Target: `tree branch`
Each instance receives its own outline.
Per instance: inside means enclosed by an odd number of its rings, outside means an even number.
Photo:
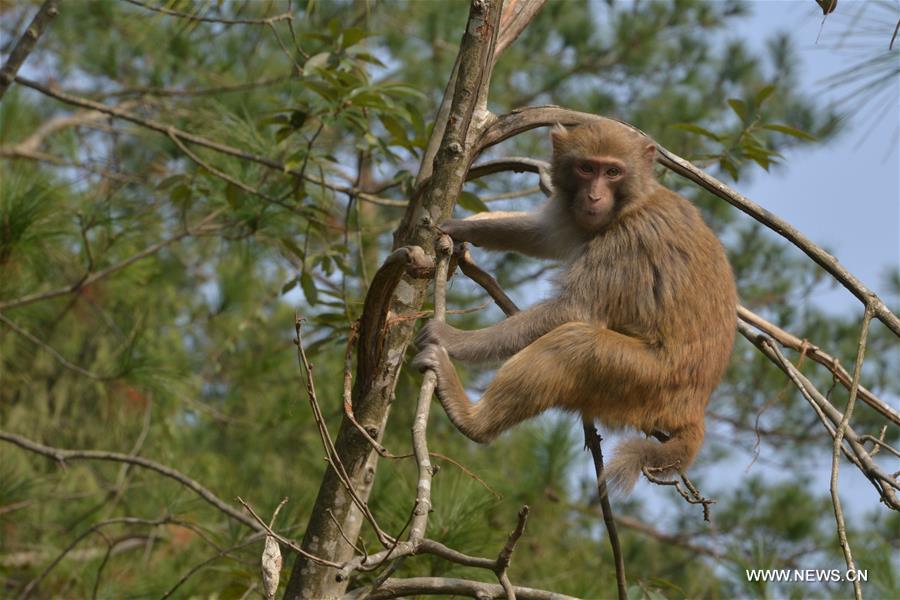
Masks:
[[[226,503],[201,484],[178,471],[160,463],[155,462],[142,457],[112,452],[92,450],[71,450],[48,446],[38,443],[16,434],[0,430],[0,440],[9,442],[23,449],[48,457],[60,463],[64,463],[68,460],[99,460],[133,464],[156,472],[179,483],[193,491],[216,509],[252,529],[258,531],[263,530],[251,517]]]
[[[782,355],[774,341],[764,334],[757,333],[739,321],[738,331],[780,369],[786,373],[812,407],[831,436],[836,436],[836,426],[844,419],[842,413],[831,404],[799,370]],[[892,509],[900,511],[900,503],[894,490],[900,490],[900,485],[894,477],[884,471],[872,458],[863,446],[860,437],[850,425],[846,425],[844,437],[850,447],[841,446],[844,455],[862,471],[877,490],[884,504]]]
[[[745,307],[738,305],[738,315],[740,319],[762,331],[782,345],[797,351],[827,368],[848,391],[851,387],[851,380],[850,376],[837,359],[805,339],[801,339],[756,314]],[[896,425],[900,426],[900,414],[896,410],[860,384],[858,388],[858,395],[872,408]]]
[[[459,52],[456,80],[447,88],[447,96],[452,95],[445,127],[436,122],[428,147],[434,147],[440,139],[435,161],[424,159],[422,169],[434,167],[432,178],[418,189],[394,235],[394,247],[433,248],[436,234],[433,224],[448,216],[461,189],[472,157],[473,141],[484,125],[484,113],[473,116],[486,97],[502,5],[501,0],[473,0]],[[425,296],[426,281],[401,276],[385,278],[378,289],[370,288],[361,320],[357,372],[352,401],[353,412],[364,428],[383,433],[397,379],[412,332],[413,321],[388,317],[418,313]],[[330,510],[348,538],[353,539],[358,535],[361,520],[334,473],[326,470],[304,539],[304,548],[328,548],[329,556],[353,550],[340,542],[340,532],[326,511]],[[338,435],[336,446],[358,493],[363,497],[368,497],[378,457],[366,438],[345,418]],[[337,596],[346,588],[347,580],[335,581],[333,575],[299,557],[294,566],[286,594],[289,599]]]
[[[29,55],[50,22],[58,14],[59,0],[45,0],[27,28],[18,41],[0,71],[0,100],[3,97],[10,84],[15,80],[17,72]]]
[[[196,14],[190,14],[169,9],[162,7],[153,6],[137,0],[124,0],[127,2],[151,11],[166,15],[185,19],[197,22],[216,23],[226,25],[248,24],[253,25],[270,25],[275,22],[286,20],[289,21],[294,17],[288,12],[271,17],[256,19],[243,18],[239,19],[234,19],[210,17],[199,16]]]
[[[507,598],[506,592],[501,585],[461,579],[440,577],[415,577],[404,579],[390,578],[383,582],[379,588],[370,592],[365,588],[353,591],[345,596],[345,600],[388,600],[394,598],[405,598],[418,595],[432,595],[465,596],[482,600]],[[525,587],[514,586],[513,589],[517,600],[579,600],[574,597],[557,593]]]
[[[606,527],[614,560],[617,586],[617,592],[619,600],[627,600],[628,596],[624,560],[613,514],[608,495],[608,488],[604,471],[604,465],[601,445],[602,441],[592,420],[584,419],[583,425],[585,440],[585,446],[590,450],[595,467],[595,473],[603,520]]]
[[[117,107],[113,107],[91,100],[53,89],[31,80],[16,75],[16,82],[67,104],[99,112],[134,123],[140,126],[168,136],[175,136],[183,141],[202,146],[220,153],[258,164],[281,173],[285,173],[339,193],[351,194],[365,201],[388,206],[406,206],[406,202],[382,198],[351,187],[338,185],[305,173],[297,169],[286,169],[282,162],[249,152],[191,133],[152,119],[141,117]]]
[[[76,292],[142,259],[152,255],[175,242],[200,231],[225,210],[221,208],[208,214],[194,225],[171,237],[151,245],[131,256],[103,270],[87,274],[73,284],[52,290],[35,293],[9,300],[0,303],[0,310],[18,307]]]
[[[830,490],[836,523],[838,539],[849,571],[857,571],[846,532],[846,526],[838,488],[838,471],[843,439],[851,417],[858,391],[869,329],[873,311],[871,305],[866,305],[858,343],[858,348],[849,398],[843,415],[834,435],[830,484]],[[854,593],[856,600],[862,600],[861,584],[857,578],[853,578]]]
[[[437,381],[435,373],[429,370],[423,377],[417,402],[412,429],[413,445],[418,471],[417,490],[409,537],[410,542],[415,545],[424,537],[429,513],[432,509],[431,498],[431,487],[434,470],[431,464],[427,442],[427,426],[431,403]],[[436,246],[438,258],[434,288],[434,318],[442,322],[446,320],[446,290],[449,261],[452,250],[452,242],[448,235],[439,236]]]

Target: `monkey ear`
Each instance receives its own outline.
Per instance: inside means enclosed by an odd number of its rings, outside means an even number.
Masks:
[[[554,150],[558,150],[565,143],[568,138],[569,132],[564,126],[557,122],[551,129],[550,134],[552,145]]]
[[[654,164],[656,157],[657,150],[655,144],[648,144],[643,150],[642,154],[645,161],[651,166]]]

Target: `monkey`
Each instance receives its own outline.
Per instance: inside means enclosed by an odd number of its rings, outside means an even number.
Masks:
[[[724,248],[691,202],[657,182],[654,172],[656,146],[648,138],[615,121],[597,120],[569,128],[557,124],[551,129],[553,195],[539,211],[484,213],[464,219],[446,219],[438,227],[454,239],[490,249],[559,260],[562,265],[553,296],[492,326],[467,332],[433,319],[420,330],[415,341],[419,351],[412,364],[421,371],[433,370],[436,375],[436,394],[453,425],[471,440],[486,444],[511,427],[554,407],[579,414],[614,430],[635,429],[649,436],[629,438],[619,444],[604,472],[611,486],[628,493],[645,467],[658,477],[684,471],[694,460],[703,442],[705,409],[731,358],[736,326],[736,285]],[[470,402],[450,359],[472,362],[505,361],[477,404]],[[664,443],[648,438],[655,431],[669,436]]]

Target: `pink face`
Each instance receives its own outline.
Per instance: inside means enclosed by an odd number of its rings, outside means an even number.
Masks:
[[[575,161],[573,169],[579,184],[572,208],[576,224],[588,231],[599,231],[612,220],[616,198],[616,190],[626,175],[626,165],[618,158],[602,156],[588,158],[582,158]]]

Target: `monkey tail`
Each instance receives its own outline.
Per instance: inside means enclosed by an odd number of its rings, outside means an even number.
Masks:
[[[645,466],[652,470],[654,476],[665,478],[685,469],[692,463],[702,444],[704,433],[703,424],[686,426],[672,432],[670,439],[663,443],[651,439],[635,438],[625,440],[618,445],[611,459],[605,468],[605,475],[610,488],[628,494],[632,489]]]

